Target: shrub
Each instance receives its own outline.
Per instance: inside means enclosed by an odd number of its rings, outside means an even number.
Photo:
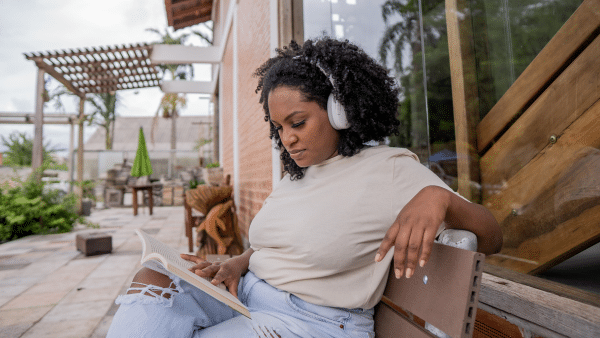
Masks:
[[[19,186],[10,189],[7,184],[0,188],[0,242],[12,240],[34,234],[62,233],[69,232],[77,221],[87,225],[87,220],[77,214],[77,197],[73,194],[66,194],[59,190],[44,189],[45,183],[39,180],[41,168],[33,173],[23,182],[19,182]]]

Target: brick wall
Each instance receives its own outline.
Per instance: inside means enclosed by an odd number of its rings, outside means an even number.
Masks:
[[[238,81],[238,108],[239,172],[239,182],[233,182],[239,184],[239,204],[237,205],[239,224],[241,230],[246,237],[250,223],[271,191],[272,186],[271,142],[268,136],[268,125],[263,118],[264,114],[261,106],[258,102],[259,96],[254,92],[258,81],[252,75],[257,67],[269,57],[270,50],[269,1],[259,0],[240,0],[238,4],[237,24],[233,26],[230,35],[237,29]],[[233,180],[233,69],[233,37],[229,35],[222,66],[222,91],[219,95],[219,100],[222,100],[220,113],[222,117],[221,133],[223,141],[221,152],[223,157],[222,164],[225,174],[230,174]]]
[[[221,118],[220,134],[222,139],[222,147],[220,150],[222,158],[221,165],[224,169],[224,175],[230,174],[233,181],[233,38],[229,37],[226,47],[222,63],[222,67],[220,80],[222,83],[221,87],[222,92],[219,93],[219,99],[221,102],[220,112]],[[230,30],[230,35],[232,34]]]
[[[268,136],[269,131],[268,124],[263,120],[264,113],[261,106],[258,102],[260,96],[254,92],[258,81],[251,75],[269,56],[270,43],[269,10],[269,1],[251,0],[239,1],[237,30],[238,52],[239,57],[238,66],[238,78],[239,82],[238,95],[238,106],[240,154],[240,204],[238,208],[238,216],[241,230],[246,233],[252,220],[261,207],[263,202],[270,193],[272,188],[271,142]]]

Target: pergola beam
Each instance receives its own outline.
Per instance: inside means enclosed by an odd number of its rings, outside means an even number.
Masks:
[[[64,85],[70,91],[81,98],[85,99],[85,93],[101,93],[111,91],[106,89],[107,85],[111,86],[111,90],[151,87],[158,86],[160,81],[158,68],[149,60],[153,46],[145,44],[136,44],[138,45],[109,47],[88,48],[65,51],[51,51],[25,54],[26,58],[35,61],[38,68],[42,69]],[[105,76],[105,80],[114,78],[127,80],[101,83],[96,83],[96,77]],[[135,81],[136,85],[124,85]]]
[[[210,47],[185,46],[179,45],[167,45],[162,44],[158,45],[155,45],[150,55],[150,59],[153,64],[189,64],[193,63],[220,64],[222,55],[221,47],[210,46]]]
[[[190,81],[176,80],[174,81],[163,81],[160,86],[161,90],[165,93],[186,93],[209,94],[214,94],[215,82],[213,81]]]
[[[74,87],[71,82],[67,81],[61,74],[54,70],[54,68],[48,65],[40,59],[38,60],[34,59],[38,69],[42,69],[42,70],[50,75],[66,87],[70,91],[75,95],[81,97],[86,94],[80,92]]]

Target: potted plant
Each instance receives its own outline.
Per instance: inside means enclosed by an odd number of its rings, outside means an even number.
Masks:
[[[219,162],[214,162],[209,164],[204,168],[203,169],[203,179],[207,184],[212,185],[219,185],[222,183],[223,179],[223,168],[221,167],[220,166]]]

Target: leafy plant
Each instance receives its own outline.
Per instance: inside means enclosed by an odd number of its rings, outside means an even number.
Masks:
[[[0,242],[12,240],[34,234],[62,233],[71,231],[76,221],[94,227],[96,227],[77,214],[77,197],[73,194],[65,194],[59,190],[45,189],[45,183],[38,180],[40,173],[44,170],[45,165],[35,170],[24,182],[17,178],[12,179],[17,182],[17,187],[9,188],[8,183],[0,186]]]
[[[97,200],[94,190],[98,183],[93,180],[83,180],[81,185],[78,181],[74,182],[75,185],[79,187],[83,187],[83,192],[82,197],[85,198],[95,201]]]
[[[206,168],[216,168],[220,167],[220,166],[219,162],[214,162],[212,163],[211,163],[207,165],[206,164]]]
[[[194,189],[201,185],[205,184],[204,180],[200,180],[194,179],[189,182],[189,187],[190,189]]]
[[[31,166],[32,162],[33,146],[33,140],[30,136],[23,132],[13,132],[6,139],[4,136],[0,136],[3,145],[9,149],[3,153],[5,154],[4,163],[9,166]],[[50,143],[48,141],[43,147],[43,160],[50,163],[55,163],[54,159],[51,156],[52,153],[62,150],[51,147]]]

